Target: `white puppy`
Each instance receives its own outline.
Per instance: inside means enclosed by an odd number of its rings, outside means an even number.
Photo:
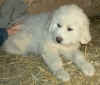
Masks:
[[[34,55],[38,55],[42,56],[45,62],[54,75],[59,79],[66,81],[70,79],[69,74],[66,72],[64,70],[61,58],[59,57],[63,54],[64,58],[70,60],[77,65],[77,66],[84,74],[88,76],[92,76],[93,75],[95,71],[93,66],[85,60],[83,53],[81,53],[79,49],[80,45],[80,43],[85,44],[87,44],[91,39],[90,33],[89,30],[89,21],[82,9],[75,5],[64,5],[53,12],[51,13],[42,13],[38,15],[34,15],[25,17],[23,24],[20,25],[21,29],[16,35],[10,36],[6,42],[4,44],[3,48],[6,52],[10,53],[23,55],[27,55],[30,53],[32,53]]]

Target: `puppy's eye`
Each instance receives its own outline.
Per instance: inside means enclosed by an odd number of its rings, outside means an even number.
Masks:
[[[62,27],[61,24],[57,24],[57,27],[61,28]]]
[[[73,31],[73,29],[69,27],[69,28],[66,29],[69,31]]]

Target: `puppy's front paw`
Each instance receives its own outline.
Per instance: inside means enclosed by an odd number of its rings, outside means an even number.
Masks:
[[[68,81],[69,79],[70,81],[70,77],[68,73],[63,70],[60,70],[56,72],[56,77],[64,82]]]
[[[93,65],[89,63],[84,65],[83,64],[82,69],[83,73],[87,76],[93,76],[95,72],[95,68],[92,66]]]

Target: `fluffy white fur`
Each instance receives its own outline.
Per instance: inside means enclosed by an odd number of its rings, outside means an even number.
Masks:
[[[60,56],[63,55],[65,59],[71,60],[72,62],[76,64],[79,69],[86,75],[88,76],[92,76],[93,75],[95,71],[93,66],[85,60],[83,53],[81,53],[79,49],[80,45],[80,43],[85,44],[86,44],[91,40],[91,36],[89,30],[89,21],[82,9],[75,5],[65,5],[55,10],[51,13],[43,13],[36,15],[29,16],[25,17],[23,24],[20,25],[21,29],[20,27],[21,30],[14,35],[9,37],[4,44],[3,48],[6,52],[14,54],[26,55],[30,54],[30,53],[34,55],[38,55],[42,56],[45,62],[54,75],[59,79],[66,81],[70,79],[70,77],[68,73],[64,71],[63,65]]]

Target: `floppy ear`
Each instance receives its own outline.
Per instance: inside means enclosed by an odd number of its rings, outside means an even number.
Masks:
[[[56,24],[55,18],[53,14],[49,16],[49,32],[53,32],[56,28],[57,27]]]
[[[83,26],[81,30],[81,41],[80,39],[81,44],[87,44],[91,39],[91,37],[89,29],[89,23],[85,23],[84,25],[83,23]]]

